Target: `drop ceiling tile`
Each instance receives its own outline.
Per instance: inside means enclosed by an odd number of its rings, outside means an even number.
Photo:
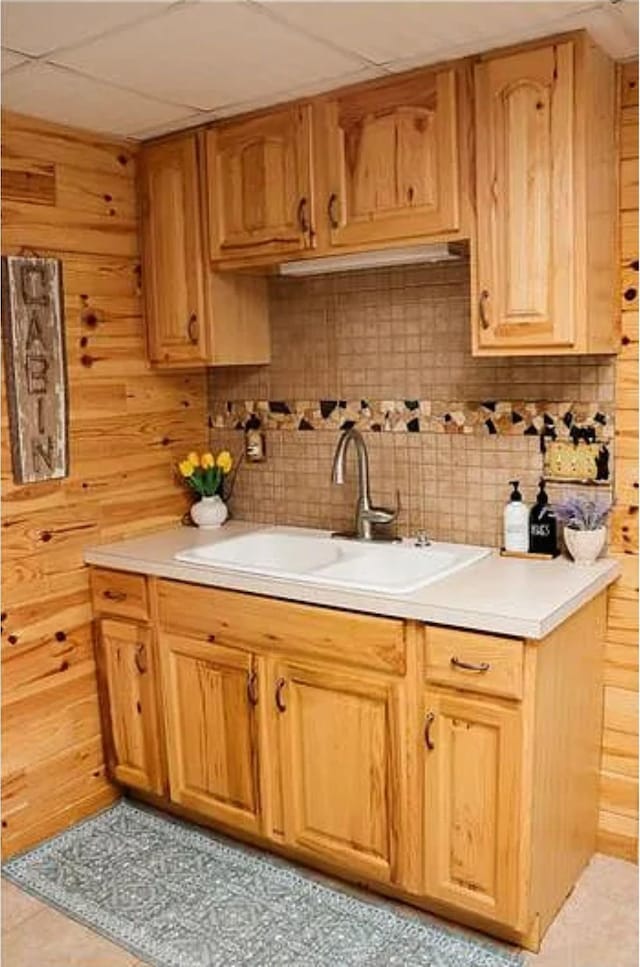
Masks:
[[[594,39],[615,59],[627,59],[638,55],[638,2],[619,2],[614,5],[609,4],[604,8],[595,11],[589,17],[588,24],[589,30]]]
[[[27,62],[27,58],[22,55],[6,49],[2,47],[1,56],[1,70],[3,74],[7,71]]]
[[[312,83],[303,84],[299,87],[292,87],[280,92],[242,102],[230,104],[217,109],[213,114],[211,120],[231,117],[270,106],[305,97],[309,97],[344,86],[360,83],[382,76],[387,76],[388,72],[382,68],[370,67],[329,79]]]
[[[188,108],[181,108],[113,87],[70,71],[39,62],[35,62],[4,75],[2,91],[4,107],[25,114],[94,131],[123,136],[127,136],[145,126],[159,125],[189,117],[192,113]]]
[[[599,3],[577,1],[550,3],[530,3],[525,1],[518,3],[454,3],[447,19],[447,28],[440,39],[436,57],[431,57],[429,61],[452,59],[483,51],[528,41],[571,30],[586,29],[611,57],[618,58],[624,56],[622,50],[629,50],[628,57],[638,52],[637,27],[632,33],[623,26],[624,21],[618,12],[623,3],[612,5],[610,0],[603,0]],[[420,53],[403,56],[383,66],[394,72],[406,70],[426,62],[424,57]],[[476,21],[473,6],[483,7],[485,20],[481,23]],[[624,7],[629,6],[629,0],[624,0]]]
[[[339,52],[321,42],[306,37],[270,17],[258,6],[245,2],[183,4],[175,7],[165,16],[132,27],[55,57],[54,61],[148,95],[209,111],[225,105],[261,98],[300,86],[301,81],[312,83],[350,73],[363,66],[360,58]]]
[[[25,2],[21,0],[2,0],[1,9],[3,43],[14,50],[37,56],[93,38],[122,25],[138,21],[141,17],[159,15],[168,4],[166,0],[157,0],[153,2],[82,2]]]
[[[271,2],[260,0],[277,18],[326,41],[357,53],[377,65],[398,62],[427,63],[449,57],[451,51],[463,48],[476,51],[490,48],[492,38],[507,34],[523,39],[537,32],[537,36],[545,32],[547,24],[584,6],[595,6],[587,0],[555,0],[551,2],[445,2],[353,2]]]

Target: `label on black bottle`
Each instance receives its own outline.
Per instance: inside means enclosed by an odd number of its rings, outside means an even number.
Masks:
[[[540,508],[535,506],[530,514],[529,530],[530,544],[529,549],[532,553],[555,554],[557,550],[556,523],[556,518],[547,506]]]

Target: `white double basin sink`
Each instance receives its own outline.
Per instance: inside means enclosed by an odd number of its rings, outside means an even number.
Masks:
[[[373,543],[334,538],[327,532],[284,527],[274,527],[214,541],[175,554],[177,560],[201,567],[208,567],[275,579],[283,579],[315,585],[391,595],[410,594],[429,584],[449,576],[489,555],[490,549],[476,546],[442,543],[418,546],[409,541],[394,543]]]

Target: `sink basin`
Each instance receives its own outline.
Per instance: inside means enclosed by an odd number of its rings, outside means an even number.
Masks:
[[[276,527],[229,538],[175,554],[177,560],[197,565],[262,576],[292,580],[318,585],[395,595],[411,593],[432,582],[438,580],[474,563],[491,553],[489,548],[453,544],[435,543],[427,547],[417,547],[409,542],[393,544],[373,544],[331,538],[330,533]]]

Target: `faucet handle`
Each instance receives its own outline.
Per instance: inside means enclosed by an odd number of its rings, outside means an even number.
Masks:
[[[393,522],[397,517],[399,511],[381,507],[372,507],[363,511],[363,517],[371,523],[382,524],[388,524]]]
[[[383,524],[393,523],[398,517],[400,510],[400,493],[398,489],[396,492],[396,505],[395,509],[391,509],[383,507],[378,507],[372,506],[362,512],[364,517],[372,523]]]

